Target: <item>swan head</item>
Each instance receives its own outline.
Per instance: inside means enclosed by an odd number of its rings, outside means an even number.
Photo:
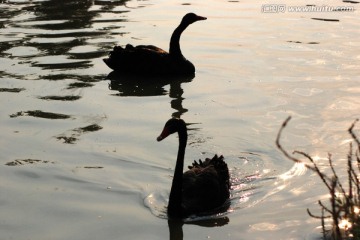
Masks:
[[[183,18],[181,22],[183,24],[189,25],[197,21],[204,20],[208,19],[205,17],[199,16],[194,13],[187,13]]]
[[[168,136],[176,132],[180,132],[178,131],[184,128],[186,132],[186,124],[184,121],[184,120],[177,118],[170,118],[165,124],[163,130],[159,136],[157,137],[157,141],[160,141],[164,139]]]

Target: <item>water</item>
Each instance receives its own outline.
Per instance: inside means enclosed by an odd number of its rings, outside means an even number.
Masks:
[[[303,150],[316,157],[321,165],[325,165],[327,153],[332,152],[339,170],[343,170],[350,136],[345,132],[355,118],[359,117],[360,44],[359,11],[263,13],[264,3],[249,1],[70,1],[25,1],[18,0],[0,2],[0,95],[1,103],[0,177],[1,239],[239,239],[268,239],[269,234],[275,239],[315,239],[320,236],[319,221],[309,218],[305,208],[318,211],[317,200],[327,198],[326,190],[316,176],[301,165],[290,162],[276,149],[275,141],[280,125],[288,115],[294,116],[283,134],[282,144],[290,151],[294,149]],[[185,166],[195,159],[209,157],[216,153],[224,155],[230,168],[233,185],[230,210],[217,216],[189,218],[184,224],[167,221],[165,212],[177,150],[177,140],[174,136],[160,143],[155,140],[167,119],[173,116],[180,116],[191,124]],[[113,82],[111,72],[102,61],[115,44],[152,44],[167,49],[170,35],[186,12],[195,12],[209,19],[193,24],[184,33],[181,40],[182,53],[197,66],[197,73],[193,78],[179,79],[171,83],[139,84]],[[356,4],[337,1],[296,1],[299,6],[311,5],[348,6],[358,8]],[[324,21],[320,19],[334,19],[340,21]]]

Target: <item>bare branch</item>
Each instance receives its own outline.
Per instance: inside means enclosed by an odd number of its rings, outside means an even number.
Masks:
[[[334,178],[335,176],[338,180],[338,177],[334,167],[333,164],[332,158],[331,157],[333,156],[329,153],[328,152],[328,157],[329,165],[332,171]],[[345,196],[346,192],[342,185],[340,181],[337,182],[337,183],[343,195],[344,194]]]
[[[353,131],[354,128],[357,121],[359,121],[359,119],[356,119],[353,123],[348,130],[348,131],[359,147],[360,149],[360,142],[356,135]]]
[[[317,216],[311,213],[309,209],[307,207],[307,213],[312,217],[318,219],[331,218],[330,214],[329,216],[324,216],[322,213],[322,216]],[[323,212],[323,209],[322,210]]]
[[[308,167],[308,168],[317,173],[329,190],[330,190],[331,187],[327,181],[331,181],[331,178],[330,178],[326,175],[320,171],[320,170],[314,161],[311,156],[301,151],[295,151],[293,152],[302,155],[308,159],[313,165],[313,167]]]
[[[323,209],[327,212],[333,215],[333,211],[332,211],[328,208],[319,200],[318,203],[321,207]]]

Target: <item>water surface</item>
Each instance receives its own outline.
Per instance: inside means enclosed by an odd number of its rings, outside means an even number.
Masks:
[[[326,190],[317,177],[302,166],[288,161],[275,147],[275,138],[281,124],[289,114],[294,116],[281,141],[288,150],[298,149],[313,155],[324,167],[328,152],[333,152],[338,170],[343,170],[350,136],[345,132],[359,113],[360,34],[358,5],[352,2],[326,1],[329,6],[352,6],[356,11],[308,12],[288,12],[274,13],[264,12],[264,3],[249,1],[178,1],[166,2],[157,0],[141,1],[9,1],[0,2],[0,97],[1,105],[0,176],[1,239],[242,239],[268,239],[269,234],[275,239],[315,239],[320,236],[319,221],[309,218],[306,208],[318,211],[317,200],[327,198]],[[189,218],[185,223],[167,222],[166,207],[177,152],[177,137],[171,137],[160,143],[155,140],[167,119],[173,116],[181,117],[189,123],[189,138],[185,165],[189,165],[194,159],[209,157],[216,153],[224,155],[230,168],[233,187],[229,210],[219,215]],[[197,68],[196,74],[188,78],[178,78],[153,84],[136,81],[122,81],[101,61],[116,44],[152,44],[167,49],[172,31],[186,12],[195,12],[209,19],[189,26],[182,36],[181,45],[183,53]],[[324,5],[324,1],[296,1],[297,6]]]

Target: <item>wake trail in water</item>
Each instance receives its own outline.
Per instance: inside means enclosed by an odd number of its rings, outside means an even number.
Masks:
[[[270,171],[264,171],[261,173],[257,170],[251,169],[255,166],[259,166],[262,161],[260,155],[255,157],[258,163],[252,162],[253,166],[247,166],[250,171],[254,170],[255,173],[251,174],[247,174],[243,172],[244,167],[243,162],[239,164],[239,160],[248,161],[248,158],[240,158],[233,160],[227,158],[228,165],[233,166],[229,171],[231,176],[231,195],[228,201],[217,211],[211,212],[201,216],[195,215],[189,217],[184,220],[186,222],[192,222],[212,220],[223,218],[232,213],[244,208],[250,208],[264,201],[270,197],[286,189],[292,183],[292,179],[305,174],[307,170],[305,166],[300,163],[296,163],[288,170],[280,174],[271,174]],[[167,219],[167,207],[169,195],[169,189],[158,190],[147,195],[144,199],[144,204],[151,212],[155,216],[160,218]],[[233,164],[235,160],[237,164]]]

